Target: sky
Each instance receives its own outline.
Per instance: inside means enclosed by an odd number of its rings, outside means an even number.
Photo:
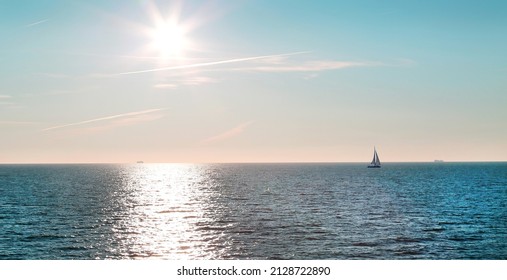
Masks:
[[[370,162],[375,145],[382,162],[447,161],[507,161],[507,1],[291,1],[287,0],[193,1],[136,1],[0,0],[0,163],[77,163],[156,162]]]

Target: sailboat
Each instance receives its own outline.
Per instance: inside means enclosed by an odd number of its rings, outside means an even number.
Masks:
[[[374,148],[374,154],[372,162],[368,165],[368,168],[380,168],[381,166],[379,158],[375,147]]]

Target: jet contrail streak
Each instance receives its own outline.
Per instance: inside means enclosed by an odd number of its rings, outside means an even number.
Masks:
[[[144,70],[128,72],[119,73],[118,75],[123,75],[136,74],[152,72],[171,70],[184,69],[202,67],[224,64],[256,60],[270,58],[288,56],[296,55],[300,54],[309,53],[307,50],[303,52],[298,52],[282,54],[271,55],[242,58],[233,59],[218,61],[211,62],[192,64],[184,65],[168,67],[159,68]]]
[[[75,126],[85,124],[101,121],[113,119],[130,116],[145,114],[160,111],[165,109],[161,108],[158,108],[160,109],[152,109],[134,112],[110,116],[89,120],[73,123],[63,125],[55,126],[43,129],[41,130],[43,131],[47,131],[62,128],[71,126]]]
[[[27,25],[24,27],[30,27],[41,24],[48,21],[50,19],[43,19],[45,20],[41,20]]]

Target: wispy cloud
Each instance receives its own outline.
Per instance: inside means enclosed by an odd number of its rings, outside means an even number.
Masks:
[[[76,126],[84,125],[92,123],[107,121],[115,120],[112,126],[110,125],[107,127],[110,128],[117,126],[123,126],[132,124],[137,123],[141,121],[145,121],[157,119],[161,117],[159,115],[155,117],[151,116],[150,118],[145,115],[151,114],[165,110],[165,108],[158,108],[156,109],[151,109],[115,115],[98,118],[72,123],[50,127],[40,130],[43,131],[47,131]]]
[[[137,124],[157,120],[165,116],[159,112],[155,112],[153,113],[148,113],[144,114],[132,115],[127,117],[123,117],[100,123],[100,125],[96,125],[94,126],[81,128],[74,132],[83,133],[94,133],[108,130],[120,127],[136,125]]]
[[[224,65],[220,67],[216,67],[198,68],[190,69],[191,73],[187,71],[171,73],[159,82],[153,85],[153,88],[163,90],[169,90],[178,88],[184,86],[193,86],[221,82],[218,79],[204,76],[198,73],[213,71],[228,72],[260,72],[279,73],[298,72],[305,73],[303,78],[308,80],[318,77],[318,72],[337,70],[346,68],[363,67],[367,67],[390,66],[381,62],[361,61],[320,60],[300,60],[290,59],[290,55],[285,56],[279,55],[277,56],[266,56],[252,60],[242,60],[240,65],[235,65],[232,67],[229,65]],[[211,65],[220,65],[218,62]],[[181,66],[170,68],[177,69]],[[203,65],[201,64],[191,64],[194,65]],[[169,69],[167,68],[159,68],[162,69]]]
[[[376,66],[381,65],[380,63],[370,62],[339,61],[308,61],[297,64],[291,63],[283,64],[279,63],[275,65],[270,65],[258,66],[250,67],[242,69],[237,69],[240,70],[258,71],[265,72],[316,72],[334,70],[353,67],[357,67]]]
[[[157,89],[171,89],[178,88],[179,85],[175,83],[157,83],[159,84],[155,84],[153,87]]]
[[[206,139],[201,142],[202,144],[206,144],[213,143],[225,140],[236,136],[239,135],[244,132],[247,127],[254,123],[253,121],[249,121],[241,124],[235,127],[217,135],[210,137]]]
[[[74,52],[70,52],[61,52],[62,54],[72,56],[77,56],[94,57],[108,59],[122,59],[131,61],[134,60],[149,61],[160,62],[161,58],[160,56],[149,56],[135,55],[121,54],[99,53]],[[193,60],[196,61],[202,60],[205,58],[193,57],[185,57],[185,61]],[[178,57],[166,57],[165,59],[171,60],[176,59],[181,59]]]
[[[25,25],[25,27],[32,27],[46,22],[50,20],[48,19],[44,19],[42,20],[28,24],[29,25]]]
[[[210,77],[202,76],[198,76],[194,77],[190,77],[181,81],[182,84],[185,85],[197,85],[206,84],[215,83],[218,81],[215,79]]]
[[[57,73],[51,73],[48,72],[44,73],[37,73],[38,75],[49,78],[54,78],[58,79],[62,78],[66,78],[71,77],[67,74]]]
[[[407,58],[400,58],[396,60],[397,61],[390,66],[399,67],[406,67],[415,66],[418,64],[415,60]]]
[[[0,121],[0,125],[5,126],[12,126],[25,125],[29,125],[40,124],[37,122],[19,121],[18,121]]]
[[[306,80],[310,80],[318,77],[320,75],[316,73],[311,73],[307,75],[303,78]]]
[[[174,79],[173,81],[164,82],[155,84],[153,87],[157,89],[174,89],[183,86],[198,86],[198,85],[214,83],[218,82],[218,80],[214,78],[203,76],[197,76],[193,77],[188,77],[178,80]]]
[[[204,67],[224,64],[228,64],[242,62],[258,60],[280,57],[291,56],[300,54],[309,53],[306,51],[304,52],[299,52],[280,54],[261,56],[249,57],[224,60],[210,62],[182,65],[167,67],[158,68],[143,70],[127,72],[120,73],[117,75],[143,74],[144,73],[155,72],[173,70],[186,69]]]
[[[12,96],[8,95],[0,95],[0,105],[14,105],[17,103],[10,101],[12,100]]]

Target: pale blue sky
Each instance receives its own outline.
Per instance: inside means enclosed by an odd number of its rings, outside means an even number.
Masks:
[[[436,159],[455,161],[507,160],[507,2],[501,1],[135,1],[0,1],[0,162],[132,162],[138,160],[158,162],[369,161],[375,144],[383,161],[429,161]],[[160,21],[175,22],[183,43],[168,55],[174,40],[162,46],[157,39]]]

